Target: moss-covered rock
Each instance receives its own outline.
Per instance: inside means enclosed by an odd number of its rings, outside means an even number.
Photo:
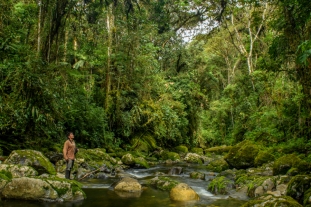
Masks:
[[[121,160],[122,160],[122,162],[126,165],[132,166],[136,165],[136,166],[144,168],[148,168],[150,167],[147,161],[142,157],[136,157],[131,154],[132,153],[128,153],[124,155]]]
[[[180,157],[178,153],[174,152],[163,151],[162,153],[161,151],[161,159],[164,160],[171,160],[173,161],[180,160]]]
[[[7,164],[12,164],[26,166],[30,166],[36,170],[39,174],[47,173],[52,175],[56,175],[56,170],[52,164],[41,152],[33,150],[14,150],[16,151],[12,151],[8,158],[6,159],[4,163]]]
[[[129,165],[134,165],[135,163],[135,158],[132,154],[128,153],[124,155],[121,160],[124,164]]]
[[[184,159],[186,162],[191,163],[202,164],[203,162],[203,161],[200,155],[199,155],[195,153],[187,153],[187,154]]]
[[[310,166],[307,162],[302,160],[297,156],[294,154],[287,154],[289,155],[285,155],[279,158],[274,162],[273,169],[273,175],[283,175],[287,173],[292,167],[295,168],[297,168],[300,173],[301,174],[310,170]]]
[[[208,190],[215,194],[224,194],[224,195],[229,193],[234,187],[234,182],[231,180],[223,176],[219,176],[221,177],[217,177],[210,182],[208,186]]]
[[[302,160],[298,163],[296,164],[298,165],[294,165],[298,170],[300,174],[310,174],[311,170],[311,166],[310,163],[304,160]]]
[[[190,152],[195,153],[200,155],[204,155],[204,151],[203,148],[191,148]]]
[[[188,153],[188,148],[186,146],[182,145],[178,146],[176,146],[173,150],[174,152],[181,153]]]
[[[258,199],[254,200],[252,200],[242,205],[241,207],[303,207],[299,203],[292,198],[287,196],[275,197],[271,195],[267,195],[269,196],[262,197]]]
[[[205,174],[200,172],[191,172],[190,174],[190,178],[195,179],[199,179],[204,180],[205,178]]]
[[[79,151],[76,156],[76,160],[77,166],[82,164],[85,163],[92,169],[96,169],[104,165],[111,168],[116,164],[117,164],[117,160],[106,153],[106,149],[103,148],[87,149],[80,148]]]
[[[81,158],[86,160],[84,161],[93,161],[91,160],[98,161],[105,161],[110,163],[113,165],[117,163],[117,162],[114,158],[110,156],[106,153],[106,149],[102,148],[96,148],[94,149],[79,149],[79,151],[76,156],[77,158]]]
[[[211,161],[207,166],[206,168],[208,171],[217,172],[219,173],[225,170],[229,169],[229,166],[227,162],[223,159],[218,159]]]
[[[234,168],[239,169],[244,169],[255,166],[254,165],[254,162],[259,150],[258,146],[253,143],[249,141],[244,141],[232,147],[231,149],[225,157],[224,159],[226,160],[228,164]]]
[[[290,196],[296,200],[301,204],[303,204],[305,195],[305,192],[310,189],[311,185],[311,178],[310,176],[302,175],[298,175],[294,177],[293,177],[288,184],[286,196]]]
[[[205,153],[207,154],[211,154],[213,153],[219,155],[226,153],[227,153],[231,150],[232,146],[228,146],[225,145],[221,146],[213,147],[206,149],[205,148]]]
[[[1,171],[3,172],[5,171],[11,175],[11,178],[26,177],[30,177],[37,176],[38,174],[38,172],[31,167],[29,166],[14,165],[4,164],[0,164],[0,173]]]
[[[274,155],[271,154],[265,151],[259,151],[259,152],[254,161],[254,163],[256,167],[261,166],[264,164],[269,162],[274,161],[275,158]]]
[[[9,198],[25,200],[32,200],[53,201],[74,201],[83,200],[85,197],[85,195],[81,188],[82,185],[76,182],[70,181],[63,179],[47,179],[31,178],[24,177],[20,178],[13,178],[12,181],[6,184],[2,191],[2,195],[6,198]]]
[[[160,189],[164,191],[169,191],[178,184],[180,183],[178,182],[173,180],[167,177],[156,177],[148,181],[148,184],[155,187],[155,188]]]

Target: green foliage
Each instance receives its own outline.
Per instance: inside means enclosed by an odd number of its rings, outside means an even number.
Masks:
[[[310,176],[298,175],[294,177],[293,177],[288,184],[286,195],[291,197],[298,201],[299,203],[303,204],[305,200],[304,195],[305,197],[305,193],[309,193],[308,189],[310,188]]]
[[[9,171],[1,170],[0,173],[0,178],[4,180],[10,181],[12,179],[12,175]]]
[[[248,196],[253,197],[254,197],[255,189],[261,185],[262,185],[263,182],[269,178],[267,177],[257,176],[245,174],[242,174],[238,176],[236,180],[236,184],[240,186],[247,186],[248,194]]]
[[[6,154],[15,149],[26,148],[59,151],[60,147],[50,143],[63,143],[65,131],[73,131],[76,136],[77,144],[87,148],[124,146],[129,149],[149,152],[158,146],[170,148],[185,144],[188,148],[235,144],[247,139],[266,145],[281,146],[277,153],[300,151],[306,152],[311,132],[310,125],[311,100],[310,95],[310,0],[271,1],[263,3],[255,1],[232,2],[228,4],[216,1],[187,1],[118,2],[85,1],[83,5],[78,1],[69,2],[52,0],[40,5],[33,1],[1,1],[0,33],[0,146]],[[214,26],[205,34],[199,34],[190,42],[185,42],[182,31],[194,28],[207,17],[214,18],[209,20]]]
[[[227,186],[232,184],[233,182],[225,177],[223,176],[219,176],[221,177],[217,177],[210,182],[208,186],[208,190],[216,194],[227,194]]]
[[[152,151],[157,148],[157,144],[155,139],[149,134],[143,134],[141,135],[131,139],[131,145],[132,143],[131,149],[135,151],[145,152],[148,153],[150,151]]]

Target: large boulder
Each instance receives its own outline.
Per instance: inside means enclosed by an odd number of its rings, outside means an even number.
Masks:
[[[142,190],[141,184],[135,179],[128,177],[124,177],[114,186],[114,190],[116,191],[133,192],[141,192]]]
[[[206,169],[213,172],[217,172],[219,173],[225,170],[229,169],[229,165],[228,164],[225,160],[221,158],[222,159],[216,159],[212,161],[207,165]]]
[[[29,166],[14,165],[4,164],[0,164],[0,171],[5,171],[9,172],[12,176],[13,178],[24,177],[30,177],[37,176],[38,174],[38,172],[31,167]]]
[[[115,184],[114,184],[113,188],[115,192],[119,197],[126,198],[137,198],[141,196],[142,188],[142,187],[139,182],[135,179],[129,177],[125,177],[123,178]]]
[[[135,163],[135,158],[132,154],[128,153],[124,155],[121,160],[122,160],[122,162],[126,165],[134,165]]]
[[[85,193],[81,190],[81,186],[75,182],[70,182],[66,180],[41,179],[35,178],[31,178],[23,177],[21,178],[13,178],[12,181],[6,184],[2,191],[2,195],[6,198],[26,200],[31,200],[54,201],[60,201],[58,202],[67,201],[76,201],[85,199]]]
[[[244,207],[273,207],[303,207],[299,203],[292,198],[287,196],[275,197],[271,195],[267,195],[269,196],[261,197],[260,199],[252,200],[241,206]]]
[[[259,150],[258,146],[253,143],[249,141],[244,141],[232,147],[229,152],[225,157],[224,159],[228,162],[228,164],[234,168],[239,169],[245,169],[251,167],[255,166],[254,165],[255,158],[256,158],[259,151]]]
[[[174,201],[184,201],[199,200],[199,197],[197,193],[190,187],[185,183],[181,183],[175,186],[175,187],[171,189],[170,194],[170,199]]]
[[[195,153],[187,153],[187,154],[184,159],[186,162],[191,163],[201,164],[205,161],[201,158],[201,156]]]
[[[56,174],[56,170],[52,164],[41,152],[33,150],[14,150],[16,151],[12,151],[8,158],[6,159],[4,163],[7,164],[12,164],[24,166],[30,166],[33,168],[40,174],[48,173],[49,174],[54,175]]]

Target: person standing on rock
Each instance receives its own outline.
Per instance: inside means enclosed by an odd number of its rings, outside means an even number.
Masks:
[[[66,161],[66,168],[65,177],[66,179],[70,179],[70,174],[71,170],[73,167],[75,158],[75,154],[79,151],[78,150],[76,147],[75,141],[74,140],[74,136],[73,132],[68,132],[67,134],[67,138],[69,138],[65,141],[63,149],[63,154],[64,158]]]

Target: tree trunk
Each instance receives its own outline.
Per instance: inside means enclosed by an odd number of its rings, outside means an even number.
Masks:
[[[105,99],[104,108],[107,110],[109,107],[110,92],[111,84],[110,70],[111,64],[111,59],[112,45],[113,31],[114,23],[113,8],[113,4],[110,4],[108,8],[107,15],[107,26],[108,38],[107,57],[106,80],[105,78]]]
[[[38,14],[38,27],[37,32],[38,36],[37,41],[37,56],[39,56],[41,51],[41,22],[42,8],[42,4],[41,0],[38,0],[39,13]]]

